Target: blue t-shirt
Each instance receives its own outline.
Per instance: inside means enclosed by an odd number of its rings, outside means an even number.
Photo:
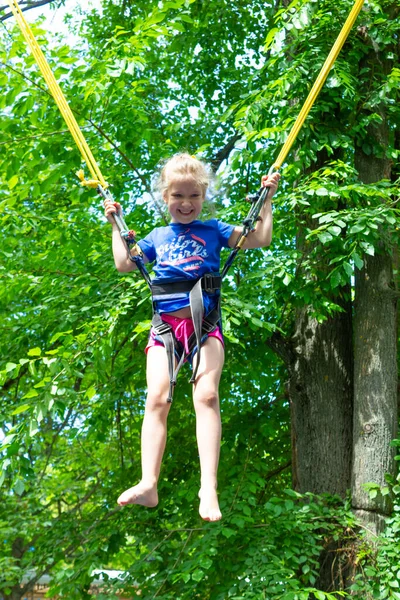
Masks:
[[[228,247],[228,241],[234,229],[233,225],[226,224],[214,219],[206,221],[196,220],[189,224],[171,223],[167,226],[156,228],[148,235],[137,243],[150,263],[155,261],[154,270],[155,276],[154,283],[167,279],[185,280],[197,280],[205,274],[219,272],[220,266],[220,253],[222,248]],[[178,293],[167,298],[154,296],[157,312],[174,312],[189,305],[189,293]],[[206,314],[215,306],[218,295],[210,295],[203,293]]]

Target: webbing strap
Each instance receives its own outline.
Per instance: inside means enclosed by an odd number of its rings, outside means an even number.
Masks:
[[[361,10],[364,0],[356,0],[354,5],[326,60],[293,126],[286,141],[273,165],[272,169],[279,170],[282,165],[294,142],[325,81],[351,30],[357,17]]]
[[[85,181],[84,177],[80,175],[80,178],[83,185],[88,185],[95,188],[99,183],[103,188],[107,188],[107,184],[79,126],[51,69],[37,41],[18,4],[17,0],[7,0],[11,10],[32,53],[36,61],[54,99],[69,129],[93,178],[93,181]]]
[[[153,298],[159,296],[190,292],[199,280],[197,279],[179,279],[171,278],[169,279],[154,279],[151,286]],[[219,273],[207,273],[201,277],[201,285],[203,290],[208,293],[212,294],[221,288],[222,278]]]
[[[170,324],[163,321],[159,313],[154,312],[152,322],[152,326],[157,336],[162,340],[167,354],[169,379],[170,383],[167,401],[171,403],[173,398],[173,393],[176,383],[178,374],[186,358],[189,356],[197,349],[196,358],[196,364],[193,368],[193,373],[189,383],[195,383],[200,362],[202,339],[214,330],[221,318],[219,305],[204,317],[204,308],[202,290],[205,285],[203,278],[200,278],[193,287],[190,293],[190,305],[194,327],[194,331],[188,340],[188,351],[176,340]]]
[[[202,326],[203,325],[204,309],[202,287],[202,280],[200,279],[192,289],[189,296],[190,306],[197,348],[196,359],[196,363],[193,367],[192,376],[190,382],[194,383],[196,379],[198,369],[200,364],[201,350]]]
[[[166,401],[172,404],[174,388],[176,384],[176,378],[181,365],[183,364],[184,352],[177,369],[175,369],[175,341],[171,326],[167,323],[163,321],[157,312],[153,316],[152,325],[157,335],[162,339],[167,355],[169,379],[169,393]]]

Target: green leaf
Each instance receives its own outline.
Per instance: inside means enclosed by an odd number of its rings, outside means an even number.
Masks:
[[[31,406],[28,404],[23,404],[18,407],[11,412],[11,415],[17,415],[30,409]]]
[[[203,556],[205,557],[201,557],[199,563],[202,568],[208,570],[206,569],[210,569],[213,565],[213,562],[209,557]]]
[[[32,388],[21,398],[24,399],[28,399],[33,398],[39,396],[39,393],[33,388]]]
[[[242,509],[243,513],[247,516],[251,516],[252,512],[250,508],[247,504],[244,504]]]
[[[8,182],[8,186],[10,190],[11,190],[15,188],[19,181],[19,177],[18,175],[14,175],[13,178],[12,176]]]
[[[331,285],[332,289],[334,289],[339,286],[342,282],[342,278],[339,269],[336,268],[332,273],[329,280]]]
[[[86,390],[85,395],[90,401],[94,396],[95,396],[97,392],[95,387],[93,386],[92,386]]]
[[[235,535],[235,531],[229,528],[225,527],[223,528],[222,529],[222,533],[225,537],[229,539],[231,537]]]
[[[337,226],[330,226],[326,229],[334,236],[339,236],[341,233],[341,228]]]
[[[375,249],[373,245],[366,242],[362,242],[361,245],[361,246],[366,253],[372,256],[376,255],[375,254]]]
[[[198,582],[202,580],[204,576],[204,571],[200,569],[196,569],[192,575],[193,576],[191,576],[194,581]]]
[[[12,443],[12,442],[16,436],[16,434],[10,434],[6,436],[2,442],[2,446],[6,446]]]
[[[176,20],[173,24],[173,28],[182,33],[184,33],[186,31],[186,27],[181,23],[177,21]]]
[[[290,283],[292,279],[291,275],[287,273],[286,273],[284,278],[283,280],[283,284],[286,286],[288,286]]]
[[[37,421],[33,420],[31,420],[29,426],[29,435],[32,437],[36,435],[38,433],[39,429],[37,423]]]
[[[366,228],[366,224],[364,223],[356,223],[355,225],[351,226],[349,230],[349,234],[358,233],[359,233],[365,230]]]
[[[72,330],[67,330],[69,331],[62,332],[58,332],[53,335],[50,340],[50,344],[54,344],[57,340],[70,334],[71,332],[72,334]]]
[[[42,351],[41,350],[39,347],[37,347],[30,349],[28,352],[28,356],[41,356]]]
[[[270,29],[265,40],[264,49],[266,52],[269,49],[273,42],[276,34],[279,30],[277,27]]]
[[[22,495],[25,489],[25,482],[20,479],[18,479],[13,486],[14,491],[20,496]]]
[[[355,252],[352,254],[352,258],[354,261],[355,265],[358,269],[362,269],[364,265],[364,263],[360,256]]]
[[[321,242],[323,244],[329,243],[333,238],[331,234],[328,232],[323,232],[319,234],[318,233],[318,238]]]
[[[352,266],[349,263],[345,261],[342,265],[344,270],[349,277],[351,277],[353,274],[353,270]]]

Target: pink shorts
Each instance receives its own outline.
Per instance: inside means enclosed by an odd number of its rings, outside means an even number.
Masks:
[[[184,318],[176,317],[166,314],[162,314],[161,317],[163,321],[169,323],[171,326],[176,339],[185,348],[185,352],[188,352],[188,341],[194,330],[193,322],[191,318]],[[151,329],[148,342],[145,351],[147,353],[149,348],[155,346],[163,346],[163,344],[157,336],[157,335],[152,327]],[[207,337],[214,337],[220,340],[221,343],[224,347],[224,339],[219,325],[217,325],[214,330],[204,336]]]

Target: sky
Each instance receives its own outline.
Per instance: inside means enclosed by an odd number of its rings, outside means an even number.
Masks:
[[[24,14],[28,21],[34,20],[42,15],[46,17],[45,26],[48,31],[62,33],[66,36],[68,42],[72,45],[74,40],[74,36],[68,32],[68,29],[64,22],[65,14],[74,14],[77,7],[81,5],[83,1],[85,7],[100,7],[102,0],[66,0],[65,6],[62,6],[56,9],[53,8],[49,5],[45,5],[29,11]]]
[[[73,13],[76,7],[80,4],[79,0],[67,0],[66,5],[56,9],[50,7],[50,5],[47,5],[33,9],[25,13],[27,20],[35,19],[43,14],[46,19],[46,24],[48,28],[54,31],[59,31],[66,30],[66,27],[63,21],[66,14],[69,13]]]
[[[66,6],[55,9],[50,7],[50,5],[46,5],[42,7],[29,11],[29,14],[36,16],[35,17],[43,14],[46,18],[47,23],[53,29],[57,29],[59,30],[64,27],[63,21],[65,14],[73,12],[76,6],[80,4],[78,0],[67,1]]]

